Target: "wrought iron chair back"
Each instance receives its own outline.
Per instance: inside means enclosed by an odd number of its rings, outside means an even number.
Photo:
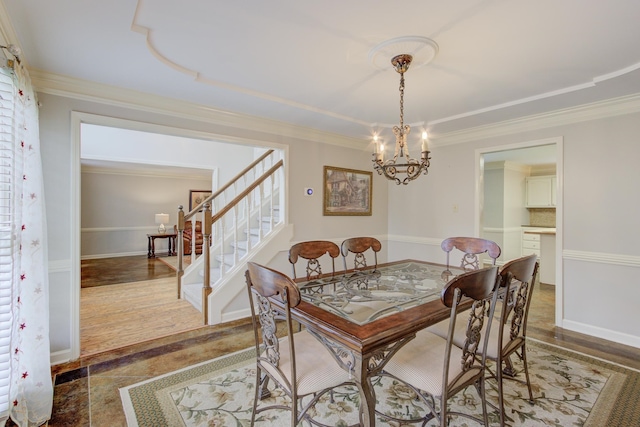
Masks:
[[[488,256],[491,257],[494,265],[496,264],[496,259],[501,255],[501,249],[498,244],[490,240],[472,237],[452,237],[444,240],[441,244],[442,250],[446,252],[446,261],[447,269],[450,265],[450,253],[454,248],[460,250],[464,254],[461,261],[461,266],[465,271],[476,270],[480,268],[480,263],[479,254],[487,253]]]
[[[323,256],[328,255],[331,261],[331,275],[335,274],[335,260],[340,254],[340,248],[334,243],[330,241],[317,240],[313,241],[300,242],[290,247],[288,260],[292,265],[293,275],[293,279],[297,279],[296,265],[300,257],[307,261],[305,268],[306,278],[307,281],[316,279],[323,275],[321,260]]]
[[[365,253],[370,250],[373,252],[374,262],[373,267],[377,269],[377,253],[381,251],[382,247],[381,242],[372,237],[355,237],[344,240],[341,245],[341,252],[343,259],[345,271],[349,269],[347,265],[347,260],[349,253],[355,253],[354,262],[354,270],[360,270],[368,267],[367,261]]]

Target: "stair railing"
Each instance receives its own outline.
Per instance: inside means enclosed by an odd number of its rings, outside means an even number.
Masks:
[[[239,261],[238,249],[239,232],[244,231],[247,236],[247,252],[252,248],[251,230],[252,218],[258,218],[258,241],[262,240],[264,232],[261,222],[265,202],[270,207],[269,224],[269,232],[275,226],[274,207],[278,203],[274,198],[274,194],[284,195],[278,189],[283,181],[282,173],[276,174],[283,169],[284,161],[281,159],[265,171],[269,164],[274,162],[273,150],[269,150],[253,162],[226,184],[187,213],[185,213],[182,206],[178,207],[177,242],[178,265],[177,270],[177,297],[181,298],[181,286],[184,273],[184,238],[185,222],[191,219],[192,236],[196,235],[195,231],[197,219],[201,219],[203,239],[202,250],[204,274],[202,293],[202,308],[204,324],[208,324],[208,297],[211,293],[211,246],[220,252],[220,278],[225,274],[224,258],[228,237],[233,241],[234,252],[233,265]],[[197,259],[195,238],[191,238],[191,259],[192,263]],[[226,215],[230,211],[232,215],[231,224],[227,224]],[[237,195],[228,196],[228,190],[234,191]],[[227,230],[231,230],[232,236],[227,236]],[[253,178],[253,183],[246,183]],[[241,184],[245,189],[239,190]],[[265,188],[265,183],[270,184]],[[230,197],[234,198],[227,202]],[[260,173],[259,177],[254,179]]]

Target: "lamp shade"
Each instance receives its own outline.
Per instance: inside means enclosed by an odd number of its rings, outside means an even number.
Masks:
[[[168,224],[169,222],[169,214],[166,214],[163,213],[159,214],[155,214],[155,223],[158,224]]]

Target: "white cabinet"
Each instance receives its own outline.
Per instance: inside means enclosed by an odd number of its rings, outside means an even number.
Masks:
[[[526,178],[526,208],[553,208],[556,204],[556,176],[534,176]]]
[[[535,234],[531,233],[523,232],[522,237],[522,256],[526,256],[535,253],[539,259],[540,255],[540,234]]]
[[[556,262],[555,257],[556,251],[555,246],[556,238],[555,234],[542,234],[540,242],[541,248],[539,258],[540,263],[539,278],[540,282],[547,284],[555,285],[556,280],[555,276],[556,270]]]

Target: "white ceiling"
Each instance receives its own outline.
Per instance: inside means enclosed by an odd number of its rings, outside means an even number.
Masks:
[[[440,48],[430,65],[413,67],[406,73],[405,122],[417,127],[427,126],[433,136],[461,129],[640,92],[640,0],[464,0],[344,1],[255,0],[235,1],[205,0],[120,0],[98,1],[74,0],[0,0],[7,12],[28,69],[179,99],[223,110],[267,118],[368,140],[374,128],[395,125],[399,120],[399,76],[390,66],[381,70],[368,58],[374,47],[390,39],[407,36],[430,37]],[[415,49],[414,44],[404,42],[398,50]],[[420,137],[416,129],[411,136]]]

